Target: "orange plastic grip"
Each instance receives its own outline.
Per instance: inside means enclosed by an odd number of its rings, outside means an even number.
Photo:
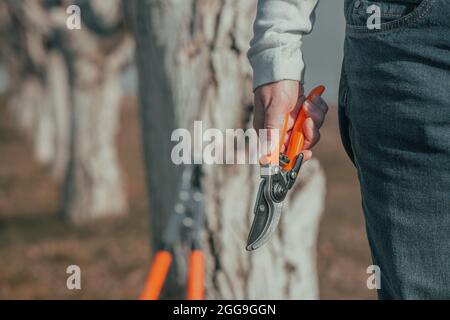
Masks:
[[[295,121],[291,134],[289,141],[287,150],[285,154],[291,161],[283,169],[287,171],[291,170],[295,164],[296,158],[301,152],[303,148],[304,143],[303,126],[306,119],[306,113],[303,105]],[[318,86],[311,91],[306,100],[311,101],[317,97],[322,95],[325,90],[325,86]],[[288,121],[288,117],[287,119],[284,121]]]
[[[170,252],[166,251],[159,251],[156,255],[146,282],[145,287],[140,297],[140,300],[156,300],[158,299],[171,264],[172,256]]]
[[[199,250],[193,250],[189,257],[188,273],[187,286],[187,300],[204,300],[204,289],[205,267],[205,258],[203,252]]]

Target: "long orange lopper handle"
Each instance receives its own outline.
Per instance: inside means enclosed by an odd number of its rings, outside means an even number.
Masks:
[[[140,297],[140,300],[156,300],[158,299],[167,275],[172,260],[172,256],[170,252],[164,250],[162,251],[158,251],[155,257],[150,270],[148,277],[146,281],[145,287]]]
[[[189,257],[188,273],[187,284],[187,300],[204,300],[204,294],[205,262],[205,258],[203,252],[200,250],[193,250]]]
[[[293,167],[295,165],[296,159],[300,154],[303,149],[304,141],[303,126],[307,116],[303,105],[297,117],[295,122],[290,136],[288,145],[287,150],[285,154],[291,161],[282,169],[285,171],[290,171]],[[317,97],[322,95],[325,91],[325,87],[321,85],[313,89],[308,96],[306,100],[311,101]],[[287,122],[289,118],[287,117],[285,121],[285,126],[287,126]]]

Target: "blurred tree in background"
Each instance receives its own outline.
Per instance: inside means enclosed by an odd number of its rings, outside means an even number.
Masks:
[[[81,30],[69,30],[66,25],[68,15],[66,10],[73,1],[47,1],[26,0],[22,1],[4,1],[0,4],[2,56],[11,76],[9,103],[18,123],[33,141],[36,158],[42,163],[51,167],[53,177],[60,182],[64,217],[75,222],[84,222],[100,216],[124,213],[128,209],[116,153],[115,138],[118,128],[119,103],[121,96],[120,71],[132,58],[133,43],[124,28],[121,2],[117,0],[95,0],[78,2],[81,8],[83,24]]]

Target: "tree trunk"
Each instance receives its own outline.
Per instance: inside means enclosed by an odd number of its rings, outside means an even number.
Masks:
[[[171,162],[171,133],[176,128],[186,128],[192,130],[194,120],[202,120],[205,128],[249,128],[252,101],[251,72],[246,56],[257,1],[241,0],[148,0],[125,1],[128,21],[133,29],[137,47],[137,61],[139,73],[142,126],[151,209],[152,244],[155,249],[161,241],[162,231],[166,224],[169,213],[173,210],[174,194],[180,179],[180,168]],[[245,251],[246,238],[253,218],[253,206],[259,181],[259,167],[255,165],[227,165],[203,166],[204,176],[202,182],[206,200],[206,223],[203,246],[207,256],[206,292],[209,299],[318,299],[318,287],[316,269],[316,244],[319,221],[324,204],[325,184],[324,175],[317,161],[312,160],[303,167],[299,180],[285,206],[278,231],[269,244],[253,253]],[[165,297],[174,298],[183,297],[186,255],[178,248]]]
[[[122,6],[120,1],[106,1],[97,0],[88,2],[81,9],[84,25],[82,30],[66,33],[69,40],[72,59],[71,63],[73,68],[74,80],[72,92],[73,106],[73,136],[71,158],[65,182],[66,188],[65,214],[72,220],[80,222],[107,215],[123,214],[126,210],[126,196],[123,189],[122,179],[117,156],[115,138],[118,131],[120,102],[122,93],[119,73],[125,64],[131,60],[133,49],[133,42],[123,29],[115,30],[122,20],[122,16],[118,12]]]
[[[1,24],[3,42],[8,44],[1,49],[13,76],[10,94],[10,105],[20,124],[33,140],[36,157],[41,163],[50,167],[52,175],[62,186],[64,217],[75,222],[83,222],[102,216],[126,212],[127,203],[118,161],[115,139],[118,129],[121,94],[120,71],[132,59],[133,43],[123,27],[123,19],[120,0],[98,1],[79,1],[83,23],[81,30],[69,30],[66,25],[68,16],[66,9],[73,1],[52,2],[26,0],[21,2],[9,1],[2,4],[1,10],[9,20]]]

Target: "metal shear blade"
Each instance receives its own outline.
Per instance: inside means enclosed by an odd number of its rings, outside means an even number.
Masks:
[[[283,203],[286,197],[288,192],[292,187],[296,180],[303,161],[303,154],[300,154],[297,158],[291,171],[283,171],[278,165],[274,165],[267,167],[263,167],[265,173],[261,174],[262,180],[259,188],[254,210],[254,218],[248,239],[246,249],[250,251],[257,249],[267,242],[275,231],[281,216]]]
[[[255,250],[262,246],[270,239],[278,224],[281,216],[282,208],[282,203],[277,203],[271,199],[270,188],[271,184],[268,177],[263,179],[259,188],[257,200],[255,204],[254,213],[255,216],[252,225],[249,235],[246,249],[249,251]]]

